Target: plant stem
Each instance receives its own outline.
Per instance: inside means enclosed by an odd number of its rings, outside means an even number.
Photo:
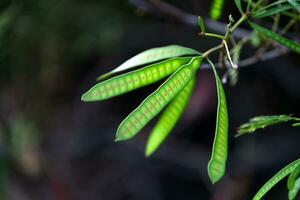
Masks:
[[[212,37],[223,40],[224,38],[224,36],[218,34],[210,33],[204,32],[206,33],[202,32],[198,34],[201,36],[205,36]]]
[[[248,15],[250,14],[246,13],[244,14],[243,14],[241,18],[229,29],[229,33],[233,33],[235,29],[237,29],[239,25],[243,23],[248,17]]]
[[[222,48],[223,48],[223,43],[210,49],[203,53],[203,57],[205,58],[208,57],[209,54]]]

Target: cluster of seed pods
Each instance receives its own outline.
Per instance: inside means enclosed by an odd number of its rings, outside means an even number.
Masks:
[[[98,83],[81,96],[81,100],[87,102],[105,100],[134,90],[149,85],[165,78],[167,78],[160,87],[151,94],[133,111],[122,121],[117,130],[115,141],[121,141],[130,139],[140,132],[146,125],[166,107],[161,116],[158,122],[151,133],[146,148],[146,156],[150,156],[154,152],[167,136],[176,124],[184,110],[190,98],[196,80],[195,75],[200,66],[203,59],[202,55],[196,51],[191,49],[174,45],[164,47],[151,49],[135,56],[124,63],[112,71],[99,78],[103,82]],[[218,103],[217,125],[211,159],[208,166],[208,170],[209,176],[213,183],[218,181],[224,174],[227,155],[227,139],[228,119],[225,95],[220,79],[212,65],[216,79],[218,95]],[[104,80],[114,74],[126,70],[132,71]],[[145,64],[147,66],[136,69],[137,67]]]
[[[116,138],[117,141],[130,139],[134,136],[152,119],[173,99],[176,95],[180,93],[183,89],[190,81],[193,77],[195,73],[195,69],[199,66],[202,60],[202,57],[193,57],[190,62],[182,66],[173,74],[155,91],[149,96],[131,113],[125,118],[118,128]]]
[[[146,156],[150,156],[159,146],[166,138],[176,124],[184,110],[191,96],[194,86],[195,86],[196,78],[193,78],[183,90],[174,98],[163,112],[157,123],[150,134],[150,135],[147,141],[146,149],[145,154]]]

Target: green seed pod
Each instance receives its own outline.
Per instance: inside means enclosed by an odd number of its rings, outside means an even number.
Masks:
[[[147,66],[143,68],[139,69],[117,76],[99,83],[94,86],[88,91],[82,95],[82,101],[96,101],[108,99],[131,91],[151,84],[156,82],[162,79],[167,77],[176,71],[181,66],[188,63],[192,58],[190,57],[177,57],[179,58],[174,58]]]
[[[158,122],[153,129],[153,130],[150,135],[147,142],[145,155],[150,156],[160,145],[163,142],[174,127],[184,110],[189,100],[193,90],[196,80],[196,78],[193,78],[188,84],[171,102],[163,112]]]
[[[212,62],[208,59],[208,61],[212,67],[215,76],[218,98],[218,104],[217,113],[216,126],[215,135],[212,152],[211,158],[208,164],[208,173],[210,178],[213,183],[215,183],[220,180],[223,176],[225,172],[227,158],[228,150],[228,115],[226,101],[225,93],[223,88],[222,83],[218,75]]]
[[[195,73],[195,69],[199,67],[203,57],[194,57],[189,63],[181,67],[171,76],[154,92],[143,101],[140,106],[137,107],[132,113],[127,116],[119,126],[117,132],[116,137],[116,141],[120,141],[129,139],[133,137],[152,119],[181,91],[190,81],[193,77]]]
[[[114,74],[125,70],[129,70],[133,68],[135,68],[139,66],[148,64],[164,60],[165,59],[176,57],[191,55],[199,55],[201,54],[197,51],[193,49],[177,45],[170,45],[168,46],[160,47],[149,49],[140,53],[126,61],[118,67],[113,70],[110,72],[103,75],[96,79],[99,81],[107,78]]]

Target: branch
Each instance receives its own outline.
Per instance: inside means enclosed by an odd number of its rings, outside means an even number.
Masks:
[[[278,47],[278,48],[271,50],[265,53],[260,56],[255,56],[244,59],[239,61],[238,65],[239,69],[241,67],[246,67],[254,64],[261,61],[265,61],[270,60],[275,58],[286,54],[289,52],[286,48],[282,47]],[[201,69],[209,69],[211,68],[209,64],[206,63],[201,66]],[[219,68],[222,68],[222,63],[218,63],[214,65]]]
[[[176,7],[161,0],[129,0],[130,3],[137,7],[155,15],[158,16],[162,14],[168,17],[171,17],[178,22],[190,26],[198,27],[197,20],[197,16],[187,13]],[[279,46],[276,48],[264,53],[261,55],[257,55],[241,60],[238,64],[239,67],[244,67],[252,65],[260,61],[266,61],[286,54],[289,52],[286,48]],[[211,20],[208,18],[203,18],[205,22],[207,28],[214,32],[217,32],[221,34],[224,34],[226,30],[226,24],[219,22]],[[236,28],[234,32],[233,31],[233,36],[237,39],[242,39],[249,36],[252,32],[248,30],[240,28]],[[201,68],[204,69],[210,69],[210,65],[204,63]],[[222,63],[217,63],[215,67],[222,68]]]
[[[176,22],[188,25],[194,27],[198,27],[197,20],[197,16],[192,14],[187,13],[180,9],[172,5],[160,0],[129,0],[130,3],[139,8],[145,11],[155,15],[157,16],[164,15],[168,17],[170,17],[176,20]],[[218,22],[204,17],[203,19],[207,28],[211,31],[216,32],[221,34],[225,34],[226,27],[225,23]],[[238,28],[234,31],[233,36],[238,39],[241,39],[250,34],[252,32],[245,29],[239,28]]]

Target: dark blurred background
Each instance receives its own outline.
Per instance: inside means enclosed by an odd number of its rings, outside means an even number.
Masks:
[[[158,86],[158,84],[103,102],[85,103],[80,101],[80,95],[94,84],[96,77],[114,68],[132,56],[149,48],[173,44],[178,44],[204,51],[213,46],[217,41],[197,37],[198,28],[181,23],[177,20],[158,12],[148,12],[146,1],[132,0],[127,1],[119,0],[1,0],[0,9],[0,199],[23,200],[91,200],[95,199],[108,200],[179,200],[210,199],[217,200],[250,199],[265,181],[286,164],[300,156],[299,143],[300,139],[299,130],[288,125],[278,125],[256,133],[238,138],[233,138],[237,127],[253,116],[265,114],[294,114],[299,116],[300,86],[300,64],[299,55],[290,55],[259,63],[241,69],[239,81],[235,87],[225,86],[230,117],[230,150],[226,175],[220,183],[213,185],[209,182],[206,169],[210,154],[215,130],[216,95],[214,79],[211,70],[201,70],[197,77],[197,86],[190,103],[182,118],[165,142],[153,156],[147,159],[144,156],[144,148],[147,137],[153,123],[149,125],[135,138],[127,142],[115,143],[114,137],[118,123]],[[211,1],[201,0],[171,0],[167,2],[185,11],[195,15],[208,16]],[[265,199],[287,199],[286,183],[282,181]],[[235,18],[240,17],[232,1],[226,1],[222,20],[225,24],[229,13]],[[255,51],[249,46],[241,57],[250,55]]]

